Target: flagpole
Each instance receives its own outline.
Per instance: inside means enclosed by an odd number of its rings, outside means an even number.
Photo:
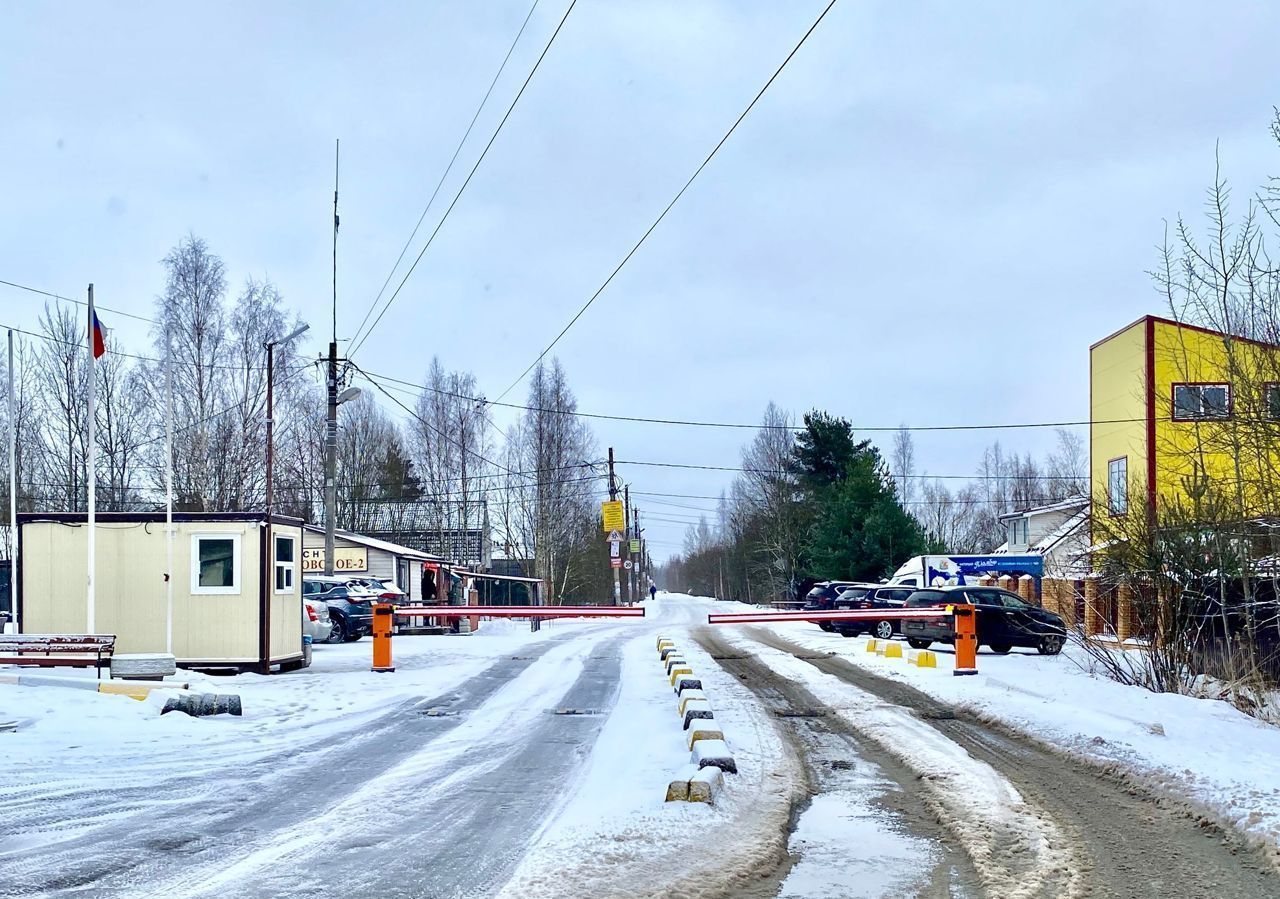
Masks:
[[[88,322],[87,337],[89,386],[87,416],[87,515],[88,519],[87,550],[87,634],[94,634],[96,630],[95,613],[95,555],[96,509],[96,449],[95,424],[96,362],[94,353],[95,317],[93,298],[93,284],[88,285]]]
[[[173,654],[173,549],[174,537],[172,516],[173,512],[173,448],[172,423],[173,419],[172,392],[171,337],[166,324],[165,335],[165,391],[166,427],[165,458],[166,503],[166,653]]]
[[[14,382],[14,342],[13,329],[8,330],[8,355],[7,378],[8,382],[9,452],[10,523],[9,540],[11,610],[15,633],[20,633],[18,574],[18,546],[16,512],[17,500],[16,429]]]

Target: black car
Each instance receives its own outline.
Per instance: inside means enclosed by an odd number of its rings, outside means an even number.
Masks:
[[[907,609],[939,607],[955,603],[970,603],[976,607],[977,639],[979,646],[986,646],[996,653],[1005,654],[1015,647],[1034,648],[1043,655],[1056,655],[1063,649],[1066,637],[1065,623],[1060,616],[1027,602],[1017,595],[997,588],[964,586],[933,588],[914,591],[904,604]],[[941,613],[937,619],[907,618],[902,620],[902,631],[910,646],[924,650],[933,642],[954,643],[953,623],[949,616]]]
[[[887,640],[902,632],[902,620],[887,613],[903,608],[909,596],[918,591],[913,587],[891,586],[874,587],[854,587],[845,591],[836,599],[835,608],[861,610],[879,609],[886,611],[884,619],[831,621],[835,631],[846,637],[854,637],[868,631],[877,638]]]
[[[828,611],[836,609],[836,599],[846,590],[851,587],[858,586],[856,582],[846,581],[828,581],[814,584],[806,596],[804,610],[809,611],[817,610]],[[819,621],[819,626],[825,631],[833,631],[833,623],[829,621]]]
[[[360,584],[341,577],[315,577],[303,578],[303,596],[324,601],[330,611],[331,627],[328,643],[351,642],[357,641],[372,631],[373,604],[378,598],[377,594]]]

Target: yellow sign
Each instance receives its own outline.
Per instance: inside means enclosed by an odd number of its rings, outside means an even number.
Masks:
[[[601,506],[604,532],[619,531],[624,531],[626,527],[624,508],[622,501],[604,501]]]
[[[367,572],[367,549],[363,547],[335,547],[334,572]],[[323,547],[303,549],[303,573],[322,573],[325,569],[325,551]]]

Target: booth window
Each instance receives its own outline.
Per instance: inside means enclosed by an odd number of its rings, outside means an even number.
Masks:
[[[1174,384],[1172,388],[1173,408],[1173,419],[1177,421],[1212,420],[1224,420],[1230,418],[1231,408],[1230,385],[1225,383],[1211,384]]]
[[[294,589],[295,553],[295,538],[288,536],[275,535],[274,580],[274,589],[276,593],[292,593]]]
[[[237,594],[241,592],[240,581],[240,538],[238,534],[192,535],[191,594]]]
[[[1127,456],[1108,461],[1108,508],[1111,515],[1124,515],[1127,511],[1127,489],[1128,485],[1127,470]]]
[[[1264,416],[1269,420],[1275,421],[1280,419],[1280,383],[1274,382],[1267,382],[1263,388],[1263,404]]]

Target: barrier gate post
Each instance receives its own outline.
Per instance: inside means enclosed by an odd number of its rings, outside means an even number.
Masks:
[[[394,672],[395,668],[392,662],[392,632],[394,620],[394,607],[388,603],[376,603],[373,608],[373,622],[372,626],[373,646],[373,663],[370,671],[377,672]]]
[[[953,674],[957,676],[977,674],[976,658],[977,650],[976,621],[975,608],[971,605],[952,605],[947,608],[953,617],[955,636],[955,666]]]

